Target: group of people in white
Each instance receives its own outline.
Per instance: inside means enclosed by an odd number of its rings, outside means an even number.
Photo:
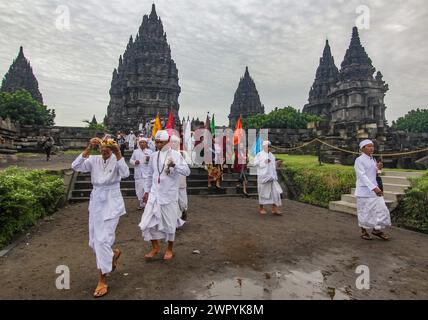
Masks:
[[[151,138],[138,137],[138,148],[134,150],[129,162],[134,168],[135,187],[140,210],[144,210],[139,226],[145,241],[151,242],[151,249],[143,258],[150,260],[160,253],[159,241],[163,239],[167,244],[163,259],[167,261],[173,259],[173,248],[176,230],[183,225],[187,208],[186,177],[190,175],[190,168],[185,158],[180,152],[180,138],[171,134],[166,130],[161,130],[156,133],[154,142],[156,149],[150,146]],[[93,187],[89,204],[89,246],[93,249],[100,275],[93,297],[102,297],[108,292],[107,275],[115,270],[121,253],[120,249],[112,249],[115,239],[116,228],[122,215],[126,214],[125,204],[120,189],[120,181],[130,176],[130,170],[124,159],[119,146],[113,139],[105,139],[93,138],[85,150],[72,163],[73,170],[80,172],[90,172]],[[356,191],[359,225],[362,231],[362,239],[371,240],[368,230],[373,229],[372,234],[385,240],[390,239],[381,230],[391,224],[388,207],[386,207],[382,192],[377,183],[377,171],[382,167],[372,157],[374,146],[372,141],[366,140],[360,144],[362,154],[355,162],[357,180]],[[270,141],[263,141],[261,151],[254,157],[254,165],[257,169],[258,194],[259,198],[259,214],[266,215],[265,205],[272,205],[272,214],[281,215],[279,208],[282,204],[281,198],[282,190],[277,174],[277,168],[280,164],[272,153]],[[99,147],[102,155],[89,155],[94,147]]]

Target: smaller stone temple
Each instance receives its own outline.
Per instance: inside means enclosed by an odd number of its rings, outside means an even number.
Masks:
[[[243,119],[244,118],[255,115],[265,113],[264,109],[264,105],[262,105],[254,80],[251,77],[247,65],[244,75],[240,80],[239,84],[234,96],[234,100],[232,104],[230,109],[229,120],[229,126],[234,127],[236,122],[241,114]]]
[[[29,60],[26,59],[23,52],[23,48],[21,45],[18,55],[11,65],[8,71],[2,80],[2,84],[0,90],[2,92],[8,92],[12,93],[20,89],[24,89],[28,91],[34,99],[43,104],[43,99],[42,95],[39,90],[38,82],[34,74],[31,66]]]
[[[322,57],[320,58],[320,62],[316,72],[314,83],[310,89],[308,103],[304,106],[303,111],[304,112],[319,116],[326,118],[330,117],[331,102],[329,96],[330,90],[337,82],[339,78],[339,71],[335,64],[331,51],[328,40],[326,42]]]

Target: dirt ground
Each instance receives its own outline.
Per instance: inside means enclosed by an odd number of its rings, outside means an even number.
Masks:
[[[283,216],[259,216],[257,212],[257,200],[236,198],[209,198],[191,195],[188,223],[177,233],[174,260],[165,263],[160,257],[152,262],[145,262],[143,257],[150,247],[142,238],[138,226],[142,213],[136,210],[137,201],[132,199],[126,200],[128,214],[122,218],[117,230],[116,246],[123,251],[117,271],[109,277],[110,293],[102,299],[331,299],[397,299],[428,299],[428,236],[396,228],[389,230],[393,240],[386,242],[376,238],[372,242],[360,240],[356,217],[288,200],[284,201]],[[31,230],[25,239],[0,260],[0,299],[92,299],[92,293],[97,281],[97,273],[94,256],[87,244],[88,202],[66,207]],[[70,290],[58,290],[54,284],[58,276],[55,272],[58,264],[70,267]],[[368,266],[370,273],[370,290],[356,289],[357,274],[355,269],[360,265]]]

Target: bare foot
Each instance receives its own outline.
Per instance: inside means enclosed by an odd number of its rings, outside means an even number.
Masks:
[[[164,259],[165,260],[171,260],[173,257],[173,252],[168,250],[165,252]]]
[[[160,248],[152,248],[152,249],[149,253],[144,256],[144,258],[148,260],[152,259],[160,252]]]

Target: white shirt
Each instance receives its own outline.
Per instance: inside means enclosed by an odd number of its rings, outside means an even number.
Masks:
[[[101,187],[119,185],[122,178],[127,178],[130,174],[129,169],[123,157],[118,161],[113,153],[110,158],[104,161],[101,155],[92,155],[87,158],[83,158],[82,153],[73,161],[72,165],[72,169],[76,171],[83,172],[91,172],[91,182],[95,188],[97,187]]]
[[[134,172],[134,177],[136,180],[146,178],[151,178],[151,169],[149,166],[149,161],[146,161],[146,157],[151,155],[154,152],[146,147],[143,151],[141,148],[137,148],[139,149],[134,150],[129,162],[130,162],[131,165],[135,167]],[[137,165],[136,166],[135,162],[138,160],[141,164]]]
[[[190,176],[190,169],[180,153],[171,149],[164,150],[153,153],[150,159],[149,165],[152,176],[152,185],[148,200],[151,203],[156,201],[161,205],[169,204],[174,201],[178,201],[178,191],[180,183],[180,175],[186,176]],[[171,160],[175,163],[175,167],[170,168],[170,174],[167,174],[167,163]]]
[[[376,193],[373,191],[378,185],[376,180],[377,172],[377,165],[376,160],[364,153],[356,159],[354,167],[356,174],[356,187],[355,196],[360,197],[377,197]]]
[[[89,209],[90,215],[101,215],[105,221],[106,220],[117,218],[126,213],[126,210],[120,188],[120,182],[122,178],[127,178],[129,175],[129,169],[123,157],[119,162],[113,153],[107,161],[104,161],[101,155],[91,156],[85,159],[81,154],[73,161],[72,166],[73,170],[83,172],[91,172],[91,181],[93,185],[93,189],[90,196]]]
[[[257,178],[259,183],[265,183],[273,181],[278,180],[277,176],[276,165],[276,159],[274,155],[270,152],[266,152],[262,150],[255,156],[254,161],[254,165],[257,169]],[[270,160],[269,164],[266,160]]]

